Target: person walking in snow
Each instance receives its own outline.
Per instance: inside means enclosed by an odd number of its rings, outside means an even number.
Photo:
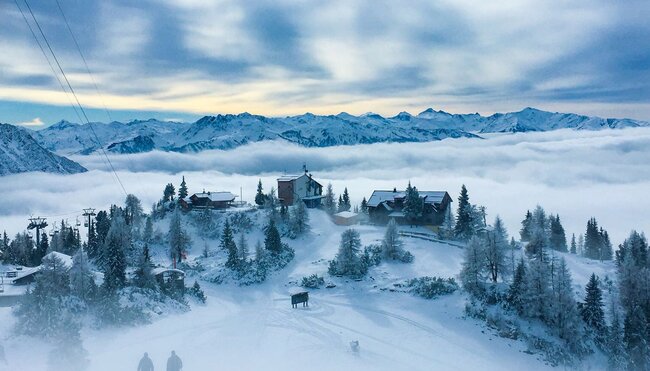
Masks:
[[[182,369],[182,362],[180,358],[176,355],[175,351],[172,351],[170,356],[167,362],[167,371],[181,371]]]
[[[154,371],[154,368],[152,360],[149,357],[147,352],[145,352],[142,358],[139,363],[137,371]]]

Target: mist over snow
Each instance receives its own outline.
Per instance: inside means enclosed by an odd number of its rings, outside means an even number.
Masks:
[[[511,234],[517,234],[524,212],[539,203],[550,212],[560,214],[570,239],[571,233],[583,233],[588,218],[594,216],[610,234],[615,246],[633,229],[650,231],[650,199],[646,198],[650,183],[650,128],[577,132],[570,130],[488,136],[485,140],[469,139],[449,139],[438,142],[377,144],[320,148],[306,148],[280,141],[255,143],[230,150],[215,150],[192,154],[157,152],[132,155],[112,155],[111,160],[128,192],[141,198],[146,208],[161,197],[164,185],[171,182],[178,186],[181,175],[185,175],[190,192],[228,190],[238,195],[242,187],[244,200],[252,202],[258,177],[262,179],[266,191],[276,184],[275,178],[283,172],[296,173],[305,162],[315,178],[323,184],[332,183],[337,193],[348,187],[353,203],[358,204],[364,196],[368,199],[374,189],[404,188],[409,180],[421,190],[448,190],[454,200],[454,209],[461,184],[467,184],[472,202],[487,206],[490,222],[497,213],[503,217]],[[73,218],[84,207],[107,208],[110,203],[123,203],[124,196],[101,155],[71,157],[91,171],[87,173],[66,176],[35,173],[7,176],[0,183],[0,191],[5,196],[0,211],[0,227],[12,234],[25,228],[27,215],[58,216],[50,219]]]

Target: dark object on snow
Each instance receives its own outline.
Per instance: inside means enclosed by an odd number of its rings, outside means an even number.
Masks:
[[[152,360],[149,357],[147,352],[145,352],[142,358],[139,363],[137,371],[154,371],[154,368]]]
[[[293,308],[297,308],[299,303],[303,303],[303,307],[308,307],[309,296],[307,291],[303,292],[302,292],[291,295],[291,300],[292,306]]]
[[[167,364],[167,371],[181,371],[182,369],[182,362],[180,358],[176,355],[175,351],[171,351],[171,355],[168,359]]]

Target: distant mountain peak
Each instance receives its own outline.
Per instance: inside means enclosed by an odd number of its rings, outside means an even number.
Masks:
[[[56,155],[44,148],[26,131],[13,125],[5,124],[0,124],[0,176],[9,174],[36,171],[67,174],[86,172],[87,170],[79,164],[64,157]],[[51,130],[59,130],[55,128]]]
[[[344,112],[334,115],[316,115],[310,112],[300,115],[281,117],[269,117],[247,113],[207,115],[192,123],[173,123],[155,120],[140,121],[134,120],[129,126],[117,122],[113,125],[93,125],[97,138],[86,130],[85,125],[59,124],[67,130],[57,130],[57,125],[30,133],[47,149],[68,154],[90,154],[102,147],[117,153],[133,153],[153,150],[195,152],[211,149],[230,149],[250,143],[268,140],[282,140],[304,146],[313,147],[364,144],[383,142],[422,142],[461,137],[475,138],[477,133],[500,133],[555,130],[559,129],[592,130],[645,126],[650,126],[647,122],[625,119],[604,119],[567,113],[554,113],[527,107],[518,112],[496,113],[487,117],[475,113],[467,114],[453,114],[428,108],[415,116],[407,112],[401,112],[395,116],[386,118],[372,112],[357,116]]]
[[[57,129],[65,129],[67,128],[79,126],[79,124],[73,123],[66,120],[60,120],[60,121],[50,126],[50,128]]]

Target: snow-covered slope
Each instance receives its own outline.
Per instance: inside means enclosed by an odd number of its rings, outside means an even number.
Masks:
[[[393,117],[385,117],[372,113],[356,116],[346,113],[325,116],[310,114],[277,118],[249,114],[206,116],[193,123],[164,122],[153,119],[144,121],[138,120],[124,124],[117,122],[106,124],[77,125],[64,121],[35,132],[34,136],[45,148],[65,154],[89,154],[103,146],[113,153],[136,153],[154,150],[185,152],[196,152],[209,149],[230,149],[252,142],[280,139],[308,147],[320,147],[388,142],[424,142],[440,140],[447,138],[478,138],[480,133],[544,131],[566,128],[585,130],[649,126],[647,122],[625,119],[605,119],[572,114],[553,113],[527,108],[521,111],[484,117],[478,114],[453,114],[429,108],[416,116],[403,112]]]
[[[341,233],[349,227],[335,226],[323,211],[310,209],[311,233],[296,240],[286,240],[296,251],[296,257],[286,268],[272,275],[262,284],[242,287],[235,284],[218,285],[204,281],[200,282],[208,298],[206,306],[193,303],[191,312],[162,316],[149,325],[111,329],[85,329],[82,333],[84,345],[88,352],[89,370],[100,371],[135,369],[143,352],[149,352],[157,369],[162,369],[171,350],[175,350],[188,370],[280,370],[302,366],[314,371],[337,370],[402,370],[419,371],[440,369],[449,370],[548,370],[553,369],[528,353],[524,343],[499,337],[480,322],[463,316],[466,297],[461,292],[431,301],[393,290],[396,284],[410,278],[428,275],[455,277],[461,267],[463,250],[449,245],[416,239],[404,239],[405,246],[415,257],[413,264],[383,263],[373,269],[363,281],[327,276],[328,261],[336,255]],[[9,367],[18,370],[47,370],[47,355],[51,346],[35,340],[12,337],[5,342]],[[311,274],[318,274],[335,283],[337,287],[310,290],[309,307],[291,308],[289,293],[302,289],[296,285],[302,278]],[[383,235],[385,228],[367,225],[354,226],[359,231],[364,244],[376,243]],[[0,307],[0,331],[9,329],[14,320],[8,310]],[[152,259],[168,263],[166,246],[152,246]],[[189,259],[199,256],[205,243],[196,237]],[[251,243],[262,236],[260,230],[246,236]],[[354,353],[348,344],[357,340],[361,349]],[[218,240],[208,240],[210,247],[217,249]],[[186,278],[186,284],[191,284],[197,277]]]
[[[0,124],[0,176],[9,174],[34,171],[70,174],[88,171],[79,164],[64,157],[58,156],[45,149],[24,129],[7,124]]]

